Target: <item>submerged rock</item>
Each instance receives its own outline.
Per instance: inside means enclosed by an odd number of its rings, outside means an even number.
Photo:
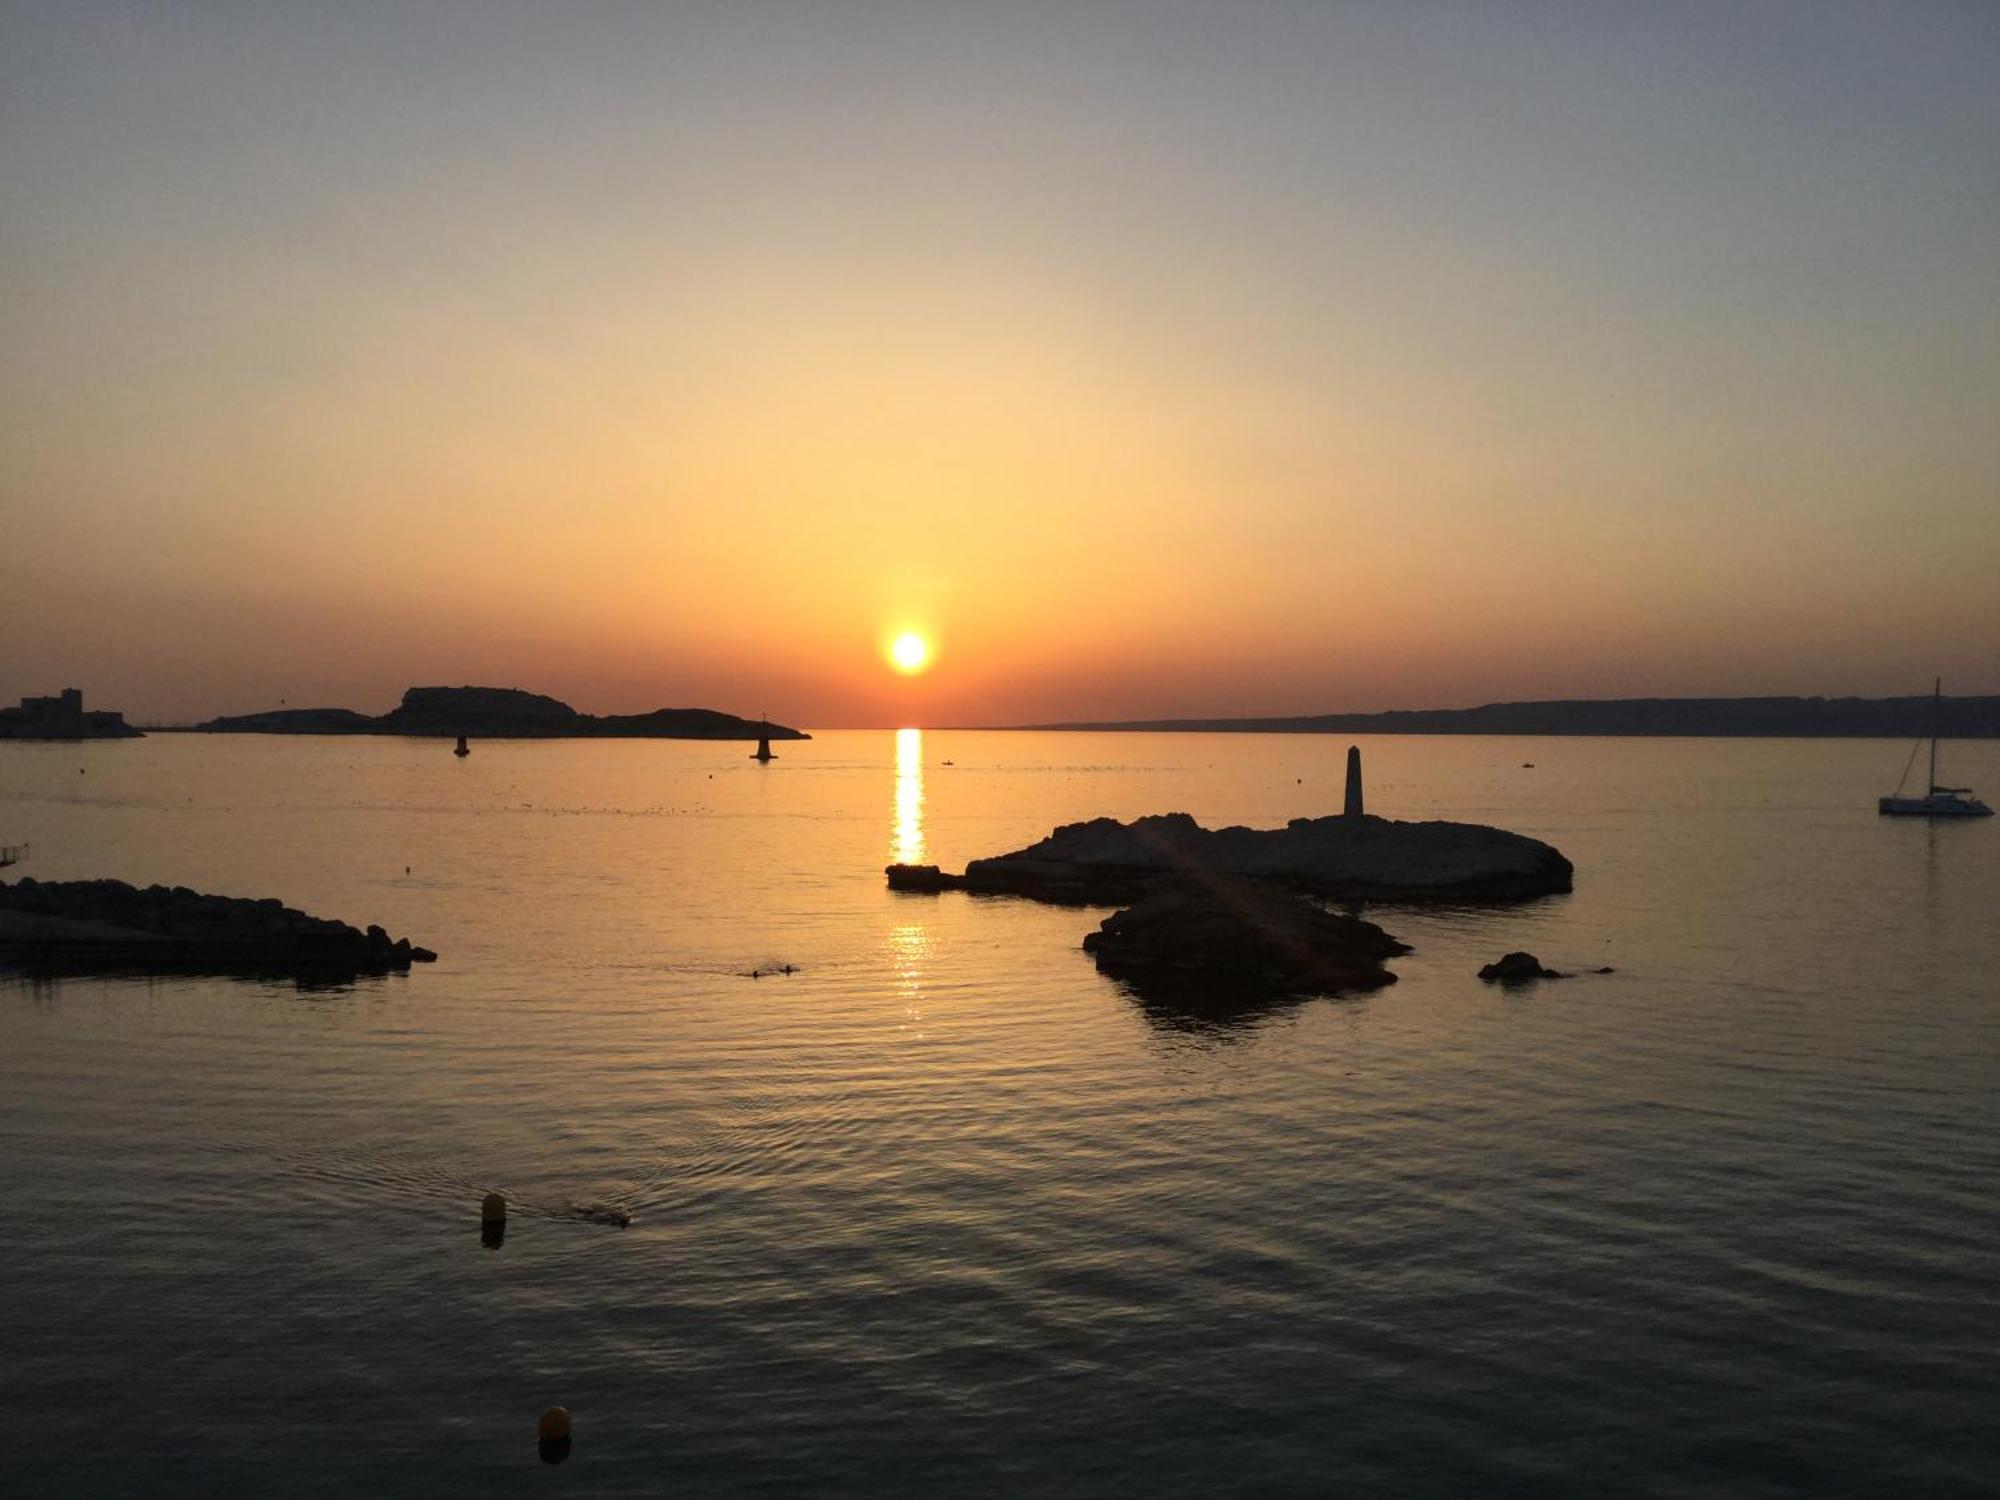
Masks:
[[[1203,828],[1187,813],[1173,813],[1122,823],[1108,817],[1059,827],[1046,839],[1016,852],[970,862],[962,876],[950,876],[934,866],[890,866],[887,873],[892,888],[915,891],[957,889],[1080,904],[1121,904],[1138,899],[1163,876],[1193,874],[1274,882],[1314,894],[1346,899],[1487,901],[1524,899],[1571,890],[1573,866],[1558,850],[1538,840],[1489,826],[1438,821],[1404,822],[1363,815],[1294,820],[1282,829]]]
[[[1484,981],[1506,984],[1515,984],[1537,979],[1566,977],[1563,973],[1543,967],[1535,955],[1524,951],[1515,951],[1504,955],[1500,960],[1482,967],[1477,976]]]
[[[1136,988],[1185,987],[1187,982],[1220,982],[1222,997],[1320,994],[1374,989],[1396,981],[1382,961],[1410,949],[1372,922],[1324,910],[1302,897],[1248,882],[1185,880],[1159,886],[1134,905],[1107,918],[1082,944],[1104,972],[1128,979]]]
[[[39,972],[129,972],[274,974],[321,980],[407,970],[415,963],[435,961],[436,954],[372,925],[364,932],[337,920],[313,917],[271,898],[249,899],[199,893],[185,887],[136,887],[118,880],[39,882],[31,877],[0,886],[0,966]]]

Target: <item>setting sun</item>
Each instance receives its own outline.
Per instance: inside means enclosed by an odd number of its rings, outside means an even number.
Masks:
[[[888,654],[889,660],[896,670],[905,674],[915,674],[924,670],[930,663],[932,653],[930,644],[926,638],[914,632],[906,632],[899,635],[890,643]]]

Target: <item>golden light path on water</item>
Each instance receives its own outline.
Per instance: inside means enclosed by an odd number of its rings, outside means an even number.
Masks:
[[[897,979],[897,990],[903,1005],[905,1029],[920,1027],[924,1019],[923,998],[930,943],[926,928],[920,923],[907,923],[894,927],[889,936],[889,948]]]
[[[925,858],[923,760],[923,732],[917,728],[901,728],[896,735],[895,815],[893,828],[892,857],[895,862],[909,864],[923,863]]]
[[[920,728],[901,728],[896,733],[896,767],[891,848],[892,859],[900,863],[923,863],[926,847],[924,831],[923,734]],[[906,1026],[920,1025],[923,1016],[920,1003],[929,944],[927,930],[922,923],[902,923],[889,934],[889,947],[900,993],[906,1007]]]

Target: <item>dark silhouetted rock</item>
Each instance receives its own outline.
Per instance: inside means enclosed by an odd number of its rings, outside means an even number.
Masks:
[[[1379,927],[1360,918],[1328,912],[1301,896],[1243,881],[1178,880],[1160,885],[1133,906],[1113,914],[1082,941],[1103,971],[1129,980],[1137,988],[1182,985],[1186,980],[1220,981],[1226,991],[1255,995],[1317,994],[1374,989],[1393,982],[1396,976],[1383,967],[1384,959],[1410,950]]]
[[[679,709],[665,708],[642,714],[605,716],[589,719],[593,737],[652,737],[725,740],[809,740],[807,732],[779,724],[743,719],[723,712],[699,708]]]
[[[1010,894],[1072,904],[1124,904],[1138,899],[1162,877],[1183,873],[1268,881],[1314,894],[1344,899],[1485,901],[1525,899],[1571,889],[1574,868],[1557,850],[1541,841],[1487,826],[1444,822],[1401,822],[1370,816],[1295,819],[1283,829],[1203,828],[1188,814],[1175,813],[1123,823],[1107,818],[1060,827],[1049,837],[1023,850],[970,862],[961,878],[944,875],[929,867],[891,866],[890,884],[908,890],[961,888],[979,894]]]
[[[896,890],[927,893],[951,889],[963,889],[966,883],[964,875],[947,875],[936,865],[893,864],[885,868],[889,888]]]
[[[1534,954],[1521,951],[1507,953],[1498,961],[1481,968],[1477,976],[1485,981],[1506,984],[1515,984],[1537,979],[1566,977],[1562,973],[1544,968]]]
[[[379,925],[360,930],[339,921],[313,917],[272,898],[250,899],[201,894],[184,887],[135,887],[117,880],[41,882],[26,878],[12,884],[0,883],[0,965],[35,972],[127,972],[265,974],[325,980],[408,970],[413,963],[435,961],[435,952],[389,936]]]
[[[462,687],[413,687],[405,691],[401,704],[377,722],[382,732],[419,735],[456,735],[469,732],[502,733],[511,728],[528,735],[574,730],[581,716],[569,705],[551,697],[518,689],[468,686]]]

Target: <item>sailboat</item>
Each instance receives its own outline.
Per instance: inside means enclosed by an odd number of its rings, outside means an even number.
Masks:
[[[770,748],[769,722],[767,716],[760,723],[760,732],[757,749],[751,758],[764,764],[776,758]]]
[[[1922,796],[1903,796],[1901,781],[1896,794],[1880,797],[1877,812],[1882,815],[1932,817],[1967,817],[1992,816],[1992,809],[1973,795],[1971,789],[1942,786],[1937,783],[1937,752],[1941,711],[1941,678],[1935,681],[1930,746],[1928,793]],[[1907,780],[1909,768],[1906,764],[1903,780]]]

